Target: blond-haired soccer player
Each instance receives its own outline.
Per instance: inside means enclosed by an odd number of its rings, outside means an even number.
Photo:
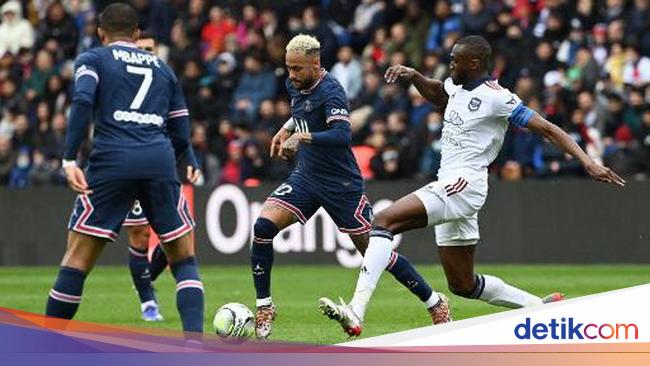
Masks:
[[[251,250],[251,263],[257,299],[256,324],[256,333],[259,338],[266,338],[270,335],[276,311],[271,296],[271,273],[273,262],[273,238],[283,229],[296,222],[303,224],[322,206],[337,225],[340,232],[347,233],[361,254],[367,246],[372,217],[372,207],[364,192],[364,183],[351,149],[351,133],[346,95],[341,85],[320,66],[320,44],[313,36],[298,35],[287,44],[285,61],[289,74],[286,86],[291,101],[292,117],[273,139],[270,154],[287,159],[297,153],[297,166],[289,178],[274,191],[266,201],[254,226]],[[432,319],[436,323],[449,321],[448,314],[430,309],[447,309],[446,300],[438,296],[403,256],[391,251],[391,259],[384,267],[421,300],[425,303],[431,314],[445,314]],[[345,330],[351,335],[360,335],[361,327],[352,326]]]

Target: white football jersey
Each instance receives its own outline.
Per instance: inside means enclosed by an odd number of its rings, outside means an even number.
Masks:
[[[444,112],[444,121],[441,140],[441,165],[438,175],[439,179],[462,175],[487,177],[487,167],[498,155],[503,143],[511,114],[522,103],[517,95],[498,85],[497,81],[487,79],[469,91],[460,85],[454,85],[450,77],[444,81],[444,88],[449,96],[448,103]]]

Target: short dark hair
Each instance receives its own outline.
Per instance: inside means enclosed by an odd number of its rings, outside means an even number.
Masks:
[[[139,39],[153,39],[155,43],[157,43],[157,39],[154,33],[150,31],[146,30],[141,30],[140,34]]]
[[[100,15],[99,20],[99,26],[110,35],[131,36],[138,27],[138,19],[137,14],[133,8],[129,5],[124,3],[114,3],[109,5],[108,5]]]
[[[467,46],[464,50],[464,52],[467,52],[472,58],[476,58],[480,60],[482,68],[485,70],[487,70],[491,61],[492,55],[492,51],[491,47],[487,41],[483,37],[474,35],[470,35],[462,38],[458,40],[456,44],[459,45]]]

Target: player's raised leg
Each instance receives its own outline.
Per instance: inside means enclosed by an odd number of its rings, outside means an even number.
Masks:
[[[68,319],[72,319],[76,313],[81,302],[83,289],[86,276],[94,266],[96,260],[100,255],[106,243],[106,239],[72,231],[68,233],[68,242],[67,249],[62,261],[55,283],[49,293],[46,308],[46,315],[59,318]]]
[[[360,192],[347,194],[340,193],[336,195],[325,195],[321,198],[323,205],[338,226],[340,231],[349,233],[351,240],[360,253],[365,256],[369,241],[371,229],[372,207],[364,194]],[[395,279],[420,299],[429,309],[435,306],[440,299],[438,293],[433,291],[427,282],[416,270],[407,258],[392,250],[392,243],[390,243],[391,250],[388,263],[385,269],[393,275]],[[330,318],[338,321],[347,334],[357,337],[361,332],[361,325],[363,318],[363,312],[359,317],[351,310],[351,306],[336,303],[328,298],[320,298],[319,305],[322,312]],[[367,286],[367,280],[362,283]],[[366,271],[362,267],[362,272]]]
[[[430,310],[438,303],[441,294],[434,291],[428,283],[416,269],[406,256],[392,250],[390,257],[389,263],[386,269],[401,284],[405,287],[421,301]],[[362,255],[365,255],[365,250],[369,242],[370,234],[352,235],[350,237],[353,242]]]
[[[384,269],[388,268],[391,261],[393,243],[392,245],[393,236],[410,229],[425,227],[427,223],[426,211],[419,200],[413,194],[402,198],[387,208],[377,213],[374,220],[367,251],[366,251],[354,294],[350,304],[356,313],[363,318],[368,304]]]

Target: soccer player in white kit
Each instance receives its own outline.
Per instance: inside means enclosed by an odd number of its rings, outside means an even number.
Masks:
[[[479,241],[478,213],[486,200],[488,188],[488,165],[498,156],[509,123],[529,129],[541,135],[581,162],[586,172],[596,180],[622,186],[626,183],[615,172],[595,162],[562,130],[525,106],[518,97],[489,77],[488,64],[491,57],[491,48],[486,40],[478,36],[466,36],[454,45],[450,55],[450,77],[443,82],[426,78],[415,70],[401,65],[390,67],[385,74],[386,83],[395,83],[400,77],[411,82],[425,98],[445,113],[442,134],[442,159],[437,181],[432,182],[397,201],[389,207],[376,214],[368,247],[366,251],[353,298],[349,304],[337,304],[326,298],[320,299],[320,305],[326,315],[339,322],[342,328],[361,327],[366,307],[382,273],[389,263],[393,236],[412,229],[434,225],[439,257],[447,278],[449,290],[459,296],[481,300],[494,305],[517,308],[561,300],[563,296],[556,292],[543,299],[513,286],[494,276],[473,273],[475,244]],[[450,318],[448,302],[444,295],[438,294],[440,298],[437,309],[440,318]]]

